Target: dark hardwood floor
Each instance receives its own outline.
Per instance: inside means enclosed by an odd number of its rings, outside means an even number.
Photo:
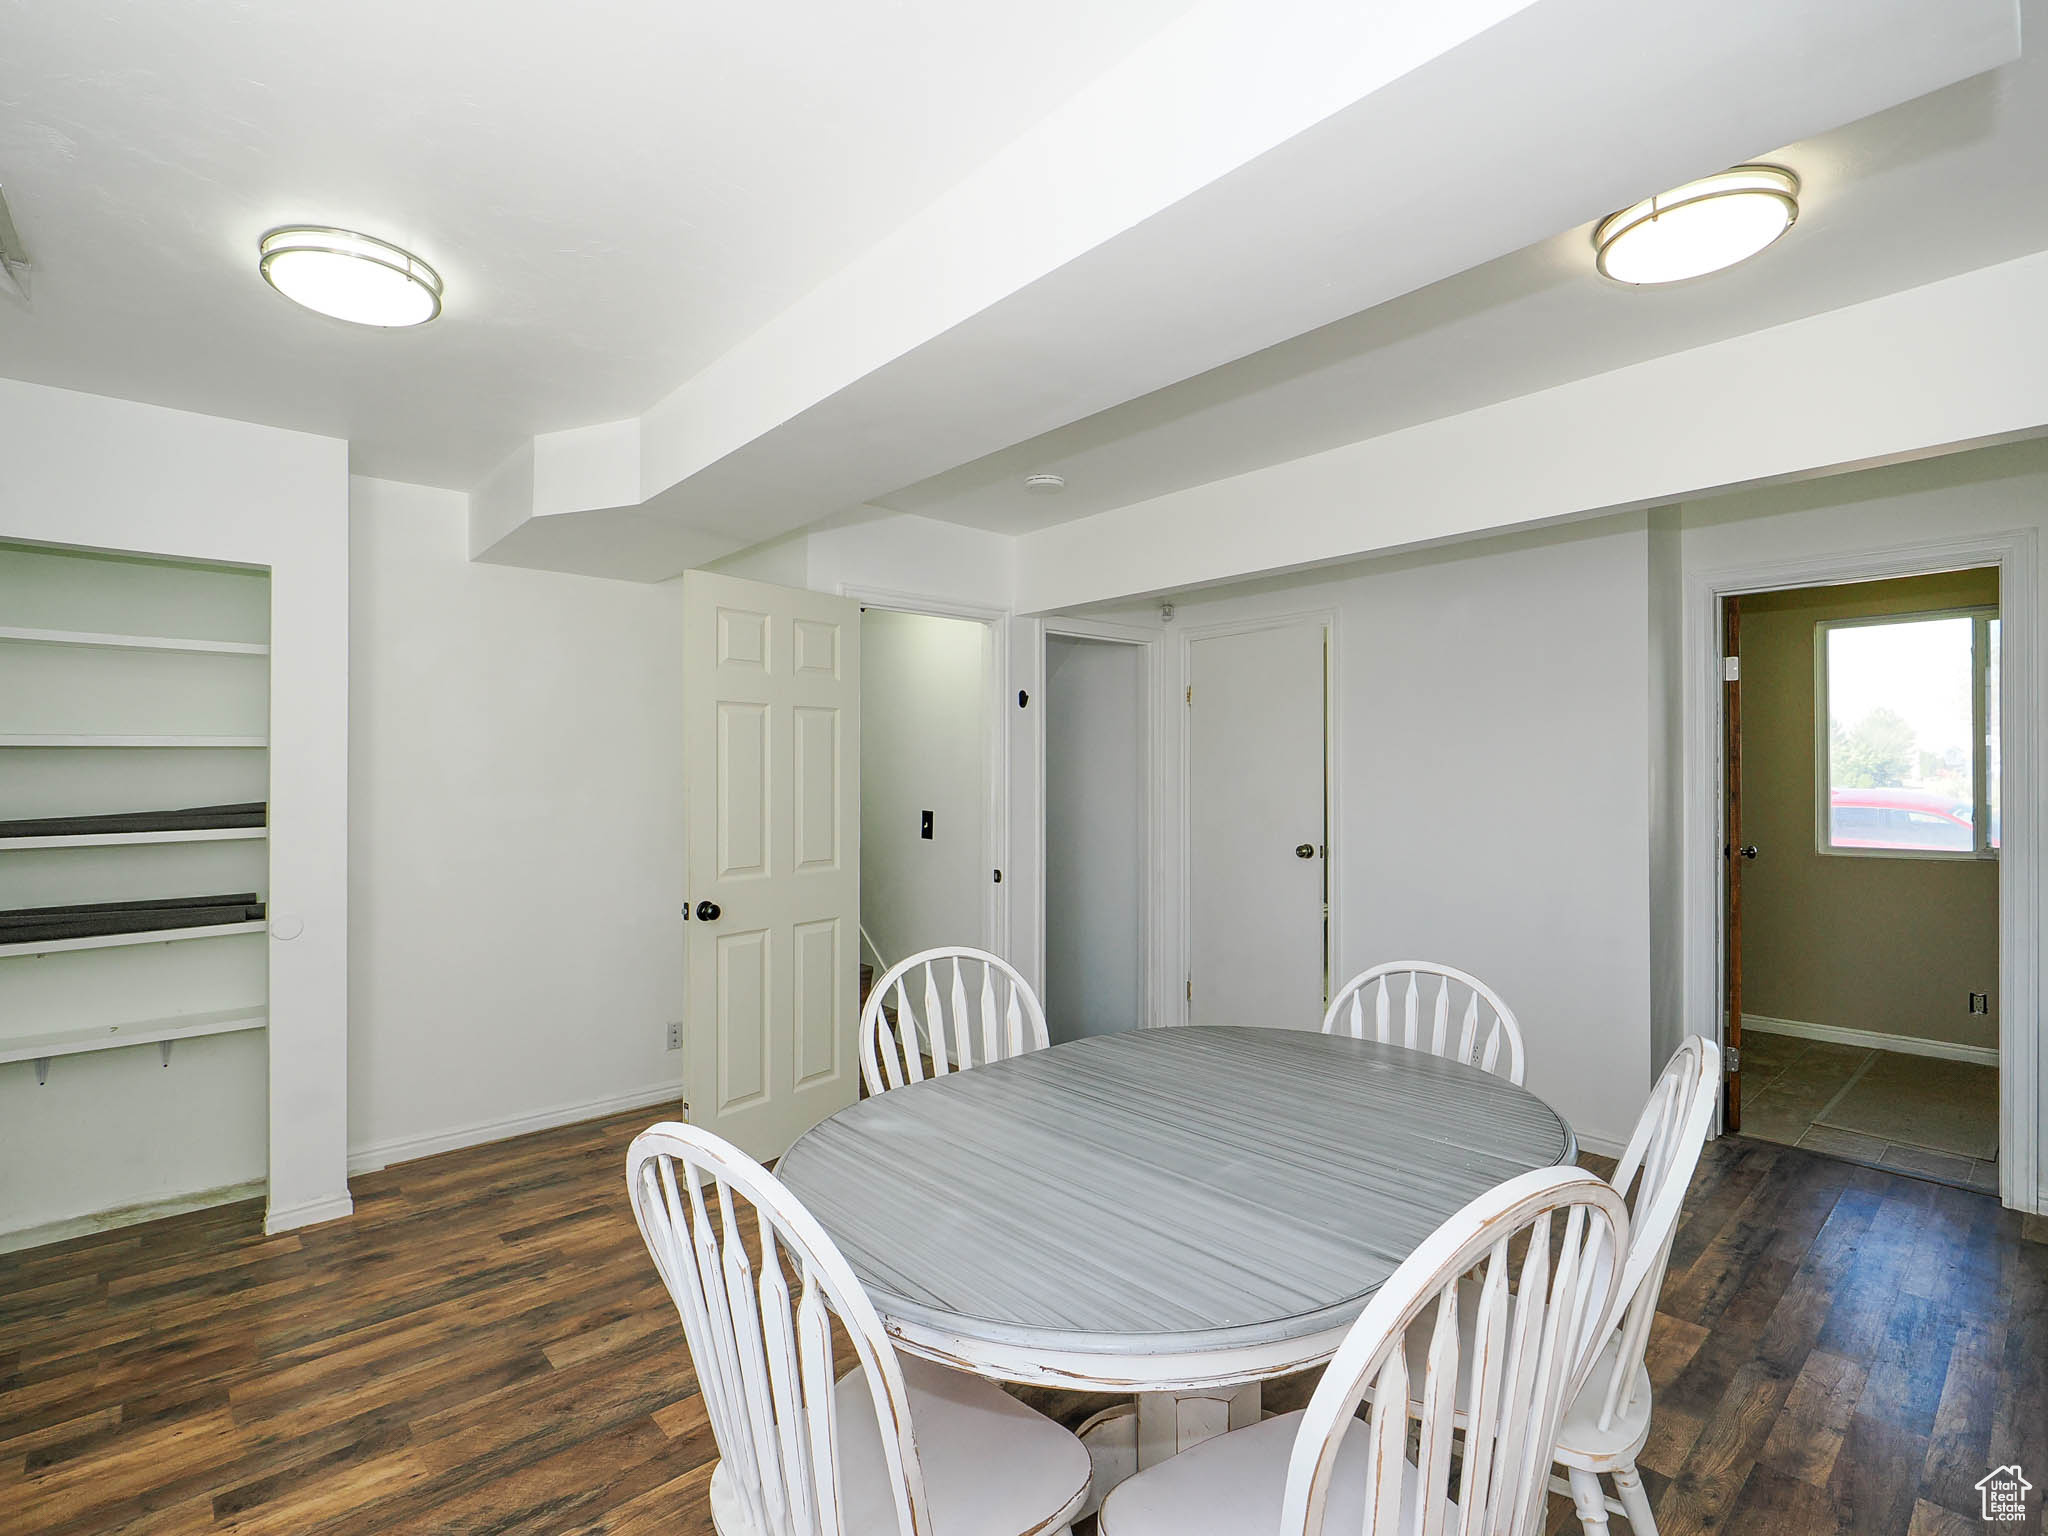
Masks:
[[[411,1163],[357,1180],[354,1220],[265,1239],[251,1202],[0,1257],[0,1532],[185,1536],[204,1533],[694,1536],[711,1530],[705,1493],[714,1452],[675,1319],[641,1246],[623,1191],[623,1147],[654,1111]],[[1650,1355],[1658,1406],[1643,1468],[1667,1536],[1709,1531],[1920,1536],[1982,1530],[1974,1484],[1992,1467],[2016,1460],[2048,1486],[2048,1232],[1977,1195],[1765,1143],[1730,1137],[1708,1147],[1678,1239]],[[1040,1398],[1071,1419],[1101,1400]],[[1306,1391],[1299,1380],[1268,1393],[1282,1407]],[[1567,1501],[1553,1500],[1553,1528],[1574,1528]]]

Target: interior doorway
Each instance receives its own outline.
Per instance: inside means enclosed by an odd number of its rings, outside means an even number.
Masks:
[[[1049,632],[1045,640],[1045,980],[1044,997],[1050,1034],[1056,1042],[1141,1027],[1148,1017],[1149,732],[1147,726],[1151,648],[1143,643]]]
[[[693,569],[683,575],[683,786],[685,817],[683,1084],[691,1119],[763,1160],[779,1157],[802,1132],[855,1100],[857,1088],[855,931],[858,925],[860,848],[856,795],[861,718],[858,608],[841,597]]]
[[[1193,1024],[1238,1024],[1317,1029],[1328,992],[1328,650],[1329,622],[1322,617],[1291,617],[1187,634],[1186,900],[1187,1018]]]
[[[2001,616],[1998,568],[1982,567],[1875,581],[1730,594],[1722,599],[1724,674],[1725,1041],[1735,1047],[1723,1122],[1729,1130],[1995,1194],[2000,1187]]]
[[[996,636],[988,620],[893,609],[870,603],[861,609],[860,930],[863,971],[873,977],[913,954],[942,945],[999,948],[993,871],[1001,866],[995,847],[995,764]]]

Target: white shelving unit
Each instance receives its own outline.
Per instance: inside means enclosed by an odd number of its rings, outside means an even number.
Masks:
[[[0,733],[0,748],[47,748],[247,749],[264,749],[268,746],[267,736],[137,735],[62,733]]]
[[[263,932],[268,926],[263,919],[183,928],[147,930],[138,932],[0,944],[0,958],[34,956],[151,944],[161,944]]]
[[[243,804],[268,799],[269,579],[258,570],[0,544],[0,819],[13,821],[168,811],[183,806]],[[269,1022],[267,922],[254,920],[198,925],[167,908],[156,930],[10,942],[0,931],[0,1121],[36,1103],[42,1124],[82,1127],[78,1139],[52,1128],[48,1156],[97,1167],[94,1125],[118,1124],[175,1161],[183,1126],[238,1127],[245,1144],[261,1144],[268,1107],[250,1092]],[[0,911],[134,900],[171,901],[242,890],[267,901],[269,826],[232,826],[0,837]],[[105,1166],[109,1206],[123,1203],[134,1182],[112,1161]],[[173,1064],[174,1044],[207,1036],[229,1042]],[[168,1072],[134,1060],[133,1048],[153,1044]]]
[[[182,831],[75,831],[50,838],[0,838],[0,854],[43,848],[135,848],[156,842],[245,842],[270,836],[270,827],[187,827]]]
[[[268,827],[234,827],[122,833],[78,834],[0,838],[0,852],[95,847],[111,847],[174,843],[238,841],[268,839]]]
[[[161,1045],[187,1039],[265,1029],[268,1022],[266,1010],[257,1008],[182,1015],[13,1036],[0,1041],[0,1064],[48,1060],[56,1057],[153,1044]]]
[[[0,641],[39,645],[80,646],[100,649],[191,652],[254,656],[268,656],[270,652],[269,644],[166,636],[125,634],[34,628],[0,625]]]
[[[55,1201],[69,1213],[113,1210],[261,1178],[269,1136],[270,949],[267,921],[197,922],[267,909],[219,901],[224,892],[268,902],[271,826],[187,826],[210,818],[169,812],[268,802],[272,584],[265,570],[160,557],[0,543],[0,822],[49,822],[0,839],[0,910],[61,909],[135,901],[161,905],[134,918],[164,925],[142,931],[27,940],[0,929],[0,1124],[16,1128],[8,1151],[45,1187],[24,1198],[21,1181],[0,1180],[0,1231]],[[197,914],[176,904],[211,900],[229,910]],[[94,926],[83,922],[26,931],[63,934]]]

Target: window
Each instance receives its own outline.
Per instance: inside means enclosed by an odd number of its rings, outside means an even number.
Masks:
[[[1994,609],[1824,622],[1816,627],[1818,841],[1821,851],[1869,855],[1970,857],[1994,854],[1999,846],[1998,739],[1999,621]]]

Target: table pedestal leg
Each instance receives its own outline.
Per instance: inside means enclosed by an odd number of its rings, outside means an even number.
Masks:
[[[1249,1427],[1260,1420],[1262,1387],[1255,1382],[1241,1386],[1213,1388],[1191,1393],[1145,1393],[1137,1396],[1137,1468],[1143,1470],[1228,1431]]]
[[[1078,1434],[1090,1452],[1093,1468],[1089,1501],[1082,1516],[1094,1514],[1109,1491],[1124,1479],[1221,1434],[1257,1423],[1261,1416],[1261,1386],[1256,1382],[1234,1387],[1216,1387],[1181,1393],[1141,1393],[1132,1404],[1119,1404],[1096,1414],[1083,1424]]]

